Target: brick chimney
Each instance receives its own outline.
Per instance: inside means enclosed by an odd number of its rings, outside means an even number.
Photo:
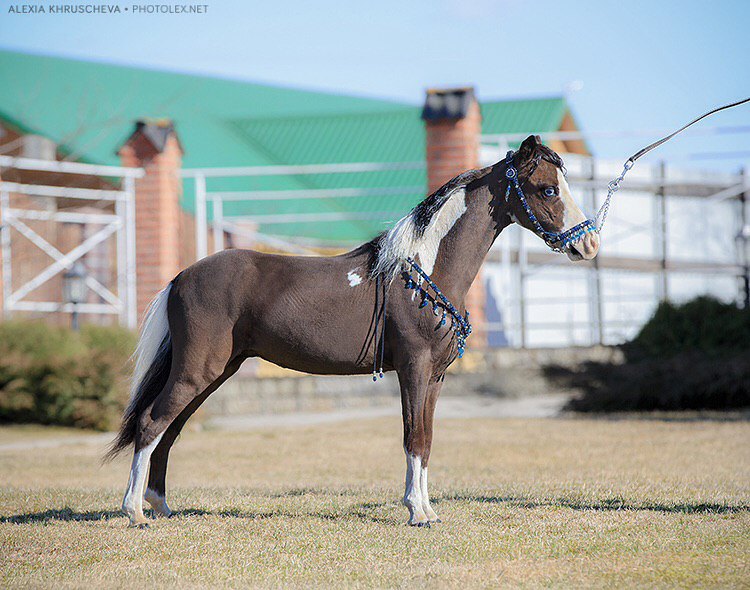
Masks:
[[[431,89],[427,91],[422,116],[426,126],[426,153],[428,184],[428,192],[433,192],[459,173],[479,167],[479,156],[481,125],[481,111],[472,87],[447,89]],[[487,341],[486,331],[479,328],[485,324],[485,307],[486,299],[481,270],[467,294],[466,304],[471,314],[472,323],[476,326],[474,334],[468,343],[471,348],[485,348]]]
[[[479,167],[479,142],[481,131],[481,112],[472,87],[456,89],[428,89],[421,117],[425,121],[427,142],[426,151],[429,193],[433,191],[461,172]]]
[[[123,166],[145,168],[145,176],[136,180],[135,186],[137,309],[140,318],[152,299],[180,270],[180,208],[181,180],[179,175],[183,151],[171,121],[165,120],[137,121],[134,131],[118,152]]]

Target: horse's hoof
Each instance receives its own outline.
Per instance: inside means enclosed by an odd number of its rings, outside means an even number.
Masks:
[[[154,508],[153,513],[155,518],[171,518],[173,515],[172,511],[168,509],[164,510]]]
[[[150,526],[148,522],[137,522],[129,524],[129,528],[131,528],[143,530],[148,529]]]

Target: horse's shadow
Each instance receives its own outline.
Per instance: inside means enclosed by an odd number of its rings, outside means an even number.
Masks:
[[[595,501],[580,501],[563,498],[536,500],[520,496],[498,496],[471,494],[441,494],[431,499],[433,505],[449,506],[453,502],[465,502],[495,504],[526,509],[550,507],[567,508],[578,511],[605,512],[609,511],[654,512],[681,514],[730,514],[750,512],[750,504],[728,504],[704,502],[663,503],[655,502],[634,503],[621,499],[606,499]],[[173,512],[173,518],[183,518],[207,516],[248,520],[261,520],[277,518],[315,518],[325,521],[352,520],[367,521],[382,524],[402,524],[402,519],[381,515],[384,509],[398,507],[398,502],[365,502],[355,504],[345,509],[332,512],[311,510],[307,511],[276,509],[257,511],[237,509],[210,510],[198,508],[189,508]],[[124,518],[120,510],[105,510],[80,512],[67,507],[49,510],[0,517],[0,523],[23,524],[62,522],[82,522],[105,521],[115,518]],[[312,491],[293,489],[283,493],[273,494],[273,498],[296,497]],[[146,509],[145,514],[153,516],[153,512]]]
[[[70,508],[66,507],[59,509],[50,509],[39,512],[21,514],[0,517],[0,524],[22,524],[45,523],[58,521],[63,522],[77,522],[104,521],[121,516],[123,512],[116,510],[90,511],[82,512],[75,511]]]
[[[620,498],[611,498],[594,501],[584,501],[562,498],[539,500],[534,500],[520,496],[492,496],[469,494],[452,494],[441,496],[431,499],[432,504],[437,505],[454,501],[465,501],[479,503],[499,504],[527,509],[550,507],[571,509],[577,511],[605,512],[610,511],[655,512],[682,514],[728,514],[746,512],[750,512],[750,504],[732,504],[701,502],[678,502],[674,503],[652,502],[633,503]]]
[[[380,517],[370,512],[375,509],[387,506],[387,503],[374,503],[368,502],[355,505],[346,510],[334,512],[311,511],[306,512],[278,509],[258,511],[236,509],[210,510],[198,508],[189,508],[181,510],[177,510],[172,513],[172,518],[183,518],[207,516],[230,519],[257,520],[263,520],[277,518],[288,518],[311,517],[326,521],[359,519],[384,524],[395,524],[398,520]],[[0,517],[0,524],[46,524],[56,522],[86,522],[105,521],[116,518],[124,518],[125,514],[120,510],[77,511],[66,507],[61,509],[49,509],[44,511],[12,515]],[[156,518],[153,510],[144,510],[144,515]]]

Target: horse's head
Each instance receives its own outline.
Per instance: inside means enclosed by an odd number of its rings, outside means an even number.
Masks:
[[[562,159],[551,149],[543,145],[538,136],[529,136],[507,162],[509,190],[507,194],[510,217],[522,226],[542,237],[551,247],[564,251],[572,261],[594,258],[599,251],[600,239],[593,223],[589,221],[573,199],[565,175]]]

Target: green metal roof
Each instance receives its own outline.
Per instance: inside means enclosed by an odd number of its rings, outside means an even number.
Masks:
[[[482,132],[486,134],[515,133],[557,131],[568,109],[566,102],[562,97],[554,97],[529,100],[511,100],[482,103]]]
[[[424,128],[418,107],[389,101],[300,90],[239,81],[42,56],[0,51],[0,118],[26,131],[52,138],[71,159],[107,164],[118,164],[117,150],[132,130],[135,119],[165,117],[173,120],[185,151],[184,168],[358,162],[419,162],[424,160]],[[353,198],[228,203],[224,213],[252,215],[335,212],[376,218],[320,223],[266,224],[261,230],[273,234],[342,242],[365,241],[404,213],[424,196],[426,180],[425,170],[402,170],[372,173],[267,177],[209,180],[209,190],[269,190],[346,188],[387,189],[387,194]],[[568,108],[563,98],[482,102],[483,134],[557,130]],[[183,207],[194,210],[191,182],[186,182]]]

